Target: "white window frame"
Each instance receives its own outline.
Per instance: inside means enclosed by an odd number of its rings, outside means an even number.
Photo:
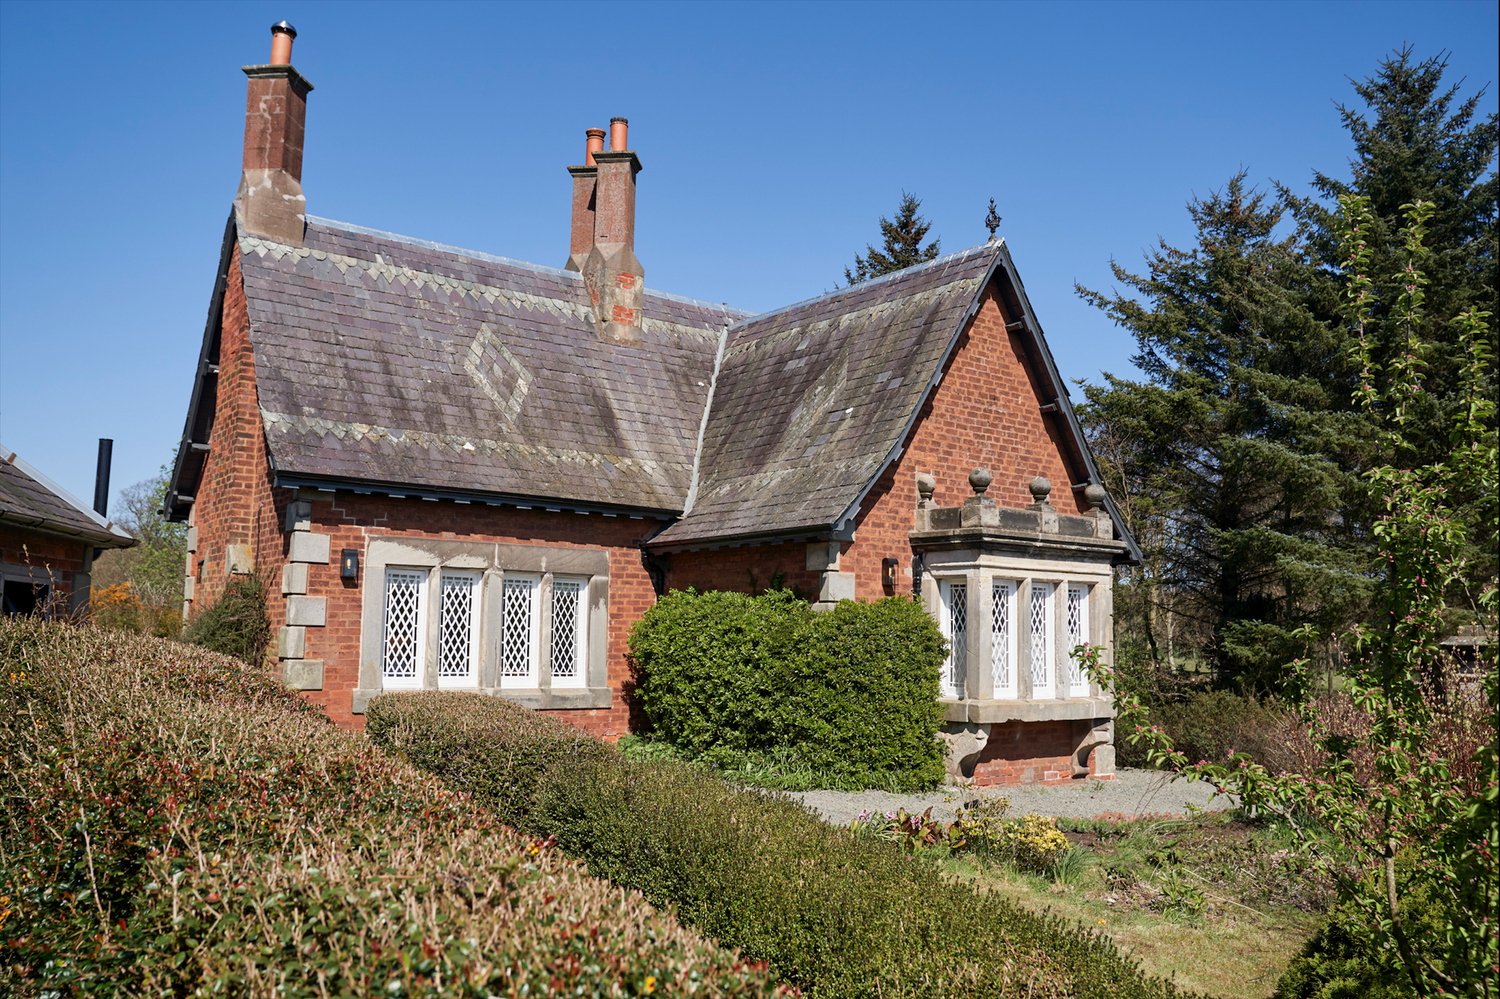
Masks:
[[[540,674],[541,588],[542,576],[538,573],[507,572],[503,572],[499,626],[500,636],[499,686],[503,689],[539,688]],[[529,632],[522,648],[527,658],[525,675],[510,672],[517,647],[512,642],[512,629],[516,622],[512,617],[511,593],[520,592],[523,583],[529,591],[528,626]]]
[[[943,665],[943,671],[940,677],[940,693],[942,697],[963,699],[966,695],[968,665],[968,629],[973,617],[969,604],[967,578],[939,579],[939,588],[942,611],[940,624],[943,635],[949,644],[949,651]],[[963,627],[962,635],[956,634],[955,621],[961,618]],[[962,596],[962,613],[958,612],[955,591]]]
[[[482,614],[483,573],[475,570],[442,567],[438,572],[439,581],[435,599],[438,609],[437,651],[438,655],[437,684],[440,689],[475,689],[480,684],[480,621]],[[448,614],[449,607],[448,588],[450,580],[464,580],[468,582],[467,624],[462,626],[467,644],[467,671],[460,675],[445,675],[447,652],[445,646],[450,636]]]
[[[428,589],[430,570],[424,567],[387,566],[384,574],[381,662],[381,676],[383,688],[393,690],[420,689],[424,686],[426,662]],[[395,579],[413,583],[416,604],[412,654],[414,661],[414,672],[409,676],[392,676],[391,671],[391,618],[392,584]]]
[[[1057,674],[1055,655],[1055,600],[1058,587],[1056,583],[1032,580],[1028,596],[1028,640],[1030,652],[1031,694],[1032,699],[1056,698]],[[1040,630],[1038,626],[1038,610],[1040,610]]]
[[[1016,618],[1018,581],[1009,579],[993,578],[991,582],[991,632],[990,661],[993,696],[998,699],[1018,699],[1018,659]]]
[[[587,686],[587,667],[589,632],[589,578],[580,576],[553,576],[551,602],[550,670],[552,686],[560,688]],[[573,627],[570,635],[561,635],[558,624],[558,607],[559,593],[577,588],[573,613]],[[559,673],[559,649],[571,641],[572,676]]]
[[[1089,612],[1089,585],[1077,582],[1071,582],[1066,585],[1064,612],[1068,635],[1069,695],[1075,697],[1088,697],[1090,690],[1090,680],[1080,661],[1073,653],[1073,649],[1090,641]],[[1074,612],[1075,596],[1077,600],[1076,616]]]

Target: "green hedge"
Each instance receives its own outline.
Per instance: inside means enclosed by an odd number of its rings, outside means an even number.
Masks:
[[[774,972],[814,997],[1019,996],[1139,997],[1173,995],[1170,985],[1145,976],[1101,936],[1023,910],[964,884],[946,881],[936,866],[908,858],[900,848],[828,826],[782,795],[737,789],[681,762],[633,762],[560,722],[485,695],[423,692],[383,695],[370,703],[366,732],[377,743],[499,811],[518,827],[538,836],[555,836],[560,848],[587,861],[592,872],[668,906],[701,931],[769,962]]]
[[[775,978],[653,908],[640,896],[589,877],[579,864],[499,823],[494,814],[379,750],[363,737],[341,731],[265,672],[191,646],[108,631],[8,619],[0,628],[0,995],[313,997],[554,995],[629,996],[657,993],[752,996],[776,994]]]
[[[911,598],[886,598],[869,604],[845,600],[829,613],[818,613],[787,591],[774,590],[758,596],[721,592],[674,591],[653,606],[631,630],[630,648],[639,699],[657,739],[695,755],[721,751],[793,755],[839,784],[907,790],[936,785],[944,776],[942,752],[934,737],[941,723],[937,684],[946,644],[930,616]]]

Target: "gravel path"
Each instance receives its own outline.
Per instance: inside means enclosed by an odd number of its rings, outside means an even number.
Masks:
[[[845,792],[822,790],[795,793],[790,795],[832,824],[844,826],[865,810],[881,814],[904,806],[909,813],[919,813],[932,805],[934,818],[951,821],[964,801],[979,797],[1004,796],[1010,800],[1009,816],[1030,814],[1089,819],[1105,817],[1115,819],[1142,816],[1186,815],[1189,804],[1210,812],[1231,808],[1237,803],[1228,797],[1211,800],[1213,789],[1202,783],[1172,782],[1169,776],[1157,771],[1120,768],[1114,781],[1079,780],[1056,786],[1027,785],[979,789],[942,788],[934,792],[897,795],[879,791]]]

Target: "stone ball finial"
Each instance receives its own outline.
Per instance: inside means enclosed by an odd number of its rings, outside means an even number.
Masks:
[[[1084,490],[1084,497],[1086,501],[1096,508],[1102,508],[1106,498],[1106,490],[1100,483],[1089,483]]]
[[[968,480],[976,495],[983,496],[993,479],[988,469],[979,466],[970,473]]]
[[[1050,494],[1052,488],[1049,480],[1042,476],[1036,476],[1029,484],[1029,490],[1033,498],[1034,502],[1041,503],[1045,502]]]
[[[924,501],[930,502],[934,494],[936,486],[935,478],[932,474],[919,472],[916,477],[916,483],[920,498]]]

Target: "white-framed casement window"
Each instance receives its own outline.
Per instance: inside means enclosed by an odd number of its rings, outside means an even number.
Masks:
[[[439,606],[440,610],[438,687],[443,688],[477,687],[479,683],[479,628],[482,573],[469,570],[443,569],[440,574]]]
[[[505,572],[503,583],[503,615],[500,657],[500,687],[534,687],[538,685],[540,645],[540,575]]]
[[[384,602],[382,680],[386,689],[414,689],[422,687],[425,665],[427,603],[426,592],[429,572],[425,568],[386,568]]]
[[[1088,587],[1078,583],[1071,583],[1067,585],[1066,624],[1068,646],[1069,696],[1089,696],[1089,678],[1073,650],[1089,641]]]
[[[965,582],[941,580],[939,584],[942,606],[941,627],[944,637],[949,641],[949,653],[944,665],[940,683],[941,695],[945,697],[962,698],[966,696],[968,637],[968,589]]]
[[[1002,699],[1013,699],[1018,698],[1016,638],[1015,620],[1016,584],[1009,580],[993,579],[991,593],[992,597],[990,663],[994,697]]]
[[[586,685],[588,625],[588,578],[556,576],[552,582],[550,660],[552,685],[556,687],[582,686]]]
[[[1029,638],[1032,698],[1052,698],[1056,696],[1056,673],[1054,660],[1053,603],[1056,587],[1053,583],[1032,582],[1030,593]]]

